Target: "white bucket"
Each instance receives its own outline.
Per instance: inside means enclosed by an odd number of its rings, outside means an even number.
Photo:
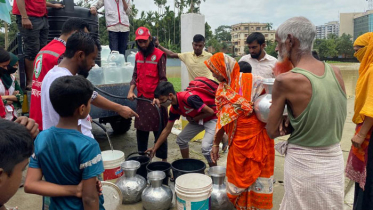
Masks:
[[[122,151],[114,150],[109,150],[101,152],[102,158],[105,171],[103,173],[102,177],[104,181],[110,181],[114,182],[115,180],[123,175],[123,172],[120,167],[124,160],[125,155]]]
[[[212,191],[212,179],[208,176],[203,174],[195,173],[191,173],[189,174],[185,174],[178,177],[175,182],[175,190],[177,198],[177,210],[209,210],[211,201],[210,200],[211,195]]]

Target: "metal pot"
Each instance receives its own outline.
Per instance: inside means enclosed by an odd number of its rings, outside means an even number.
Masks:
[[[138,161],[134,161],[130,160],[132,161],[126,161],[122,163],[121,168],[124,172],[124,175],[118,179],[117,180],[115,184],[118,186],[122,193],[123,199],[123,204],[129,204],[139,202],[141,199],[141,195],[146,186],[146,179],[141,176],[136,174],[137,169],[141,168],[140,167],[140,163]]]
[[[272,98],[272,90],[275,79],[274,78],[270,78],[268,79],[264,79],[263,82],[264,87],[266,91],[266,94],[258,97],[255,101],[254,104],[254,110],[257,117],[261,122],[267,123],[268,118],[271,104]]]
[[[234,206],[230,201],[227,195],[226,190],[225,180],[226,168],[221,166],[215,166],[210,168],[208,172],[209,176],[211,176],[213,184],[213,190],[211,196],[211,210],[223,210],[221,209],[228,210],[235,210]]]
[[[146,187],[141,196],[142,200],[143,207],[147,210],[168,210],[171,206],[173,196],[172,192],[168,186],[162,185],[163,180],[166,176],[166,174],[162,171],[154,171],[148,173],[148,181],[150,185]]]

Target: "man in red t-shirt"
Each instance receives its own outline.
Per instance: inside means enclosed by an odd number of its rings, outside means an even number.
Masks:
[[[205,94],[199,93],[196,91],[188,92],[190,91],[184,91],[176,93],[173,86],[170,82],[161,81],[155,90],[154,97],[158,99],[161,105],[165,107],[172,105],[170,109],[168,122],[153,148],[147,150],[147,152],[151,152],[151,156],[159,149],[160,145],[166,141],[169,134],[170,134],[175,121],[179,119],[181,115],[187,118],[189,122],[188,124],[177,137],[176,143],[178,144],[183,158],[189,158],[189,147],[188,142],[196,136],[196,135],[204,130],[205,134],[202,140],[202,154],[204,155],[210,166],[216,166],[216,163],[213,163],[210,154],[212,149],[215,132],[216,122],[217,124],[216,108],[213,97],[211,98]]]
[[[34,64],[34,73],[32,83],[31,101],[30,108],[30,118],[34,119],[39,125],[39,129],[43,130],[42,120],[41,101],[40,92],[41,94],[41,86],[44,78],[48,71],[58,64],[58,60],[65,51],[67,39],[75,32],[80,31],[89,32],[89,24],[80,18],[69,18],[64,24],[62,28],[62,32],[59,38],[56,38],[49,43],[44,47],[41,50],[37,55]]]
[[[12,13],[17,16],[16,22],[24,43],[25,65],[26,74],[27,82],[27,88],[31,89],[32,82],[33,66],[33,62],[39,50],[47,44],[47,40],[49,28],[47,17],[47,11],[46,7],[50,7],[58,9],[63,8],[63,4],[54,4],[47,2],[43,0],[14,0]]]

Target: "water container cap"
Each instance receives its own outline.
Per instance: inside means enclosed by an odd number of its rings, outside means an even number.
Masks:
[[[203,188],[205,188],[211,185],[212,185],[212,179],[208,176],[203,174],[195,173],[188,173],[190,174],[185,174],[178,177],[175,182],[176,185],[181,187],[183,188],[187,188],[193,190],[197,190]]]

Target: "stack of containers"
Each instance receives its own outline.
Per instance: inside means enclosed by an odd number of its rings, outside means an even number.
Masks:
[[[185,174],[178,177],[175,182],[175,190],[177,198],[177,209],[194,210],[209,210],[211,202],[211,195],[213,187],[212,180],[209,176],[203,174],[195,173],[188,173],[190,174]]]

